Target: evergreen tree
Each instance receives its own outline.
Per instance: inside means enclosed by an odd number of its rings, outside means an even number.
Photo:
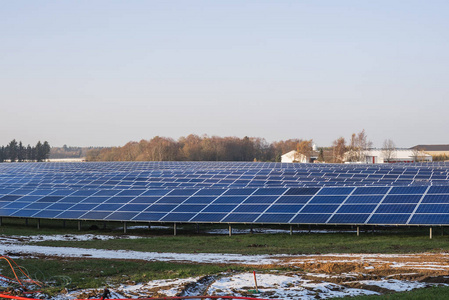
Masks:
[[[18,162],[23,162],[25,157],[25,148],[24,148],[22,143],[20,140],[18,147],[18,151],[17,156]]]
[[[5,156],[5,148],[6,147],[2,146],[0,148],[0,162],[4,162]]]
[[[38,143],[37,142],[35,149],[36,147],[36,161],[39,162],[43,162],[41,161],[45,158],[44,155],[44,151],[42,143],[39,140]]]
[[[30,160],[32,161],[36,161],[37,157],[37,152],[36,147],[32,147],[31,149]]]
[[[18,150],[17,141],[14,139],[10,142],[9,147],[9,158],[11,162],[15,162],[17,158],[18,154]]]
[[[48,159],[50,154],[51,148],[48,142],[46,141],[45,140],[42,146],[43,148],[43,158],[44,160]]]
[[[33,160],[32,155],[32,148],[29,143],[26,149],[26,153],[25,158],[27,161],[31,161]]]

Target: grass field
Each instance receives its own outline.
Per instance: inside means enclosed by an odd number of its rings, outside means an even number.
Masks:
[[[377,228],[373,234],[369,229],[358,237],[354,232],[328,233],[294,233],[291,237],[288,233],[280,234],[241,234],[230,237],[226,235],[213,235],[204,233],[207,229],[228,228],[223,226],[201,226],[202,233],[195,233],[195,227],[191,225],[179,226],[177,236],[173,236],[173,232],[171,228],[150,230],[144,229],[129,230],[128,234],[139,235],[146,238],[133,240],[121,239],[103,241],[97,240],[81,242],[64,241],[47,241],[36,243],[38,245],[106,249],[120,249],[142,251],[191,253],[224,253],[247,254],[289,254],[344,253],[409,253],[449,251],[449,235],[441,235],[442,228],[434,228],[434,235],[431,241],[428,235],[428,228],[413,227],[409,228]],[[103,224],[95,223],[85,224],[81,231],[77,231],[77,222],[67,222],[66,228],[61,227],[61,222],[46,220],[41,221],[41,228],[37,230],[31,220],[28,226],[24,226],[24,220],[11,219],[8,224],[0,227],[0,234],[6,235],[69,234],[77,234],[84,233],[122,235],[122,230],[113,230],[113,226],[109,225],[108,229],[97,229]],[[325,227],[313,227],[319,229],[338,230],[347,228]],[[288,229],[288,227],[274,226],[278,229]],[[235,226],[236,229],[241,228],[249,228],[242,226]],[[121,223],[113,223],[116,228]]]
[[[78,231],[77,222],[66,222],[66,227],[62,228],[62,222],[41,220],[40,229],[36,229],[36,221],[31,219],[26,227],[23,219],[7,219],[0,228],[0,235],[7,236],[13,235],[18,236],[64,234],[96,234],[122,236],[126,239],[78,241],[46,241],[33,243],[37,245],[120,250],[129,250],[151,252],[208,253],[261,254],[304,254],[347,253],[394,253],[449,252],[449,235],[441,235],[442,228],[435,228],[433,240],[428,239],[429,228],[376,228],[374,234],[369,227],[358,236],[348,227],[313,227],[311,229],[341,231],[329,233],[307,233],[307,227],[302,227],[306,232],[296,232],[291,236],[287,233],[265,234],[261,233],[251,234],[240,234],[231,236],[208,234],[207,230],[220,229],[226,230],[227,226],[202,226],[199,234],[193,225],[179,225],[177,236],[173,236],[172,227],[150,229],[144,228],[129,230],[128,234],[142,236],[142,239],[127,239],[120,227],[120,223],[108,223],[107,229],[102,229],[102,223],[83,223],[82,231]],[[34,278],[54,282],[44,290],[50,295],[58,293],[65,287],[61,284],[69,279],[68,289],[101,288],[110,284],[128,282],[139,282],[157,279],[182,278],[218,274],[222,272],[241,272],[254,270],[267,271],[263,268],[252,267],[251,270],[243,266],[170,263],[164,262],[119,261],[86,259],[18,259],[19,263],[27,268]],[[351,298],[356,300],[385,299],[445,299],[449,291],[449,286],[416,290],[411,292],[390,294],[379,296],[367,296]],[[273,226],[274,229],[288,230],[288,226]],[[244,226],[235,226],[234,229],[249,229]]]

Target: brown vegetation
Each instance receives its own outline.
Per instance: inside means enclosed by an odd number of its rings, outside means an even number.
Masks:
[[[280,161],[281,155],[292,150],[296,149],[303,140],[297,139],[292,139],[278,142],[268,143],[265,139],[256,137],[246,137],[242,138],[234,137],[200,136],[192,134],[186,137],[181,137],[177,141],[171,138],[157,136],[149,140],[142,140],[139,142],[130,142],[122,147],[118,147],[89,150],[86,157],[87,161],[255,161]]]

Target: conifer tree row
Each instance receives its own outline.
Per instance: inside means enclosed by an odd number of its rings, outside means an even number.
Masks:
[[[14,162],[35,161],[40,162],[44,161],[49,158],[50,150],[50,146],[48,142],[41,143],[40,140],[34,147],[29,144],[25,147],[21,141],[17,142],[14,138],[10,143],[5,146],[0,146],[0,162],[11,161],[9,162]]]

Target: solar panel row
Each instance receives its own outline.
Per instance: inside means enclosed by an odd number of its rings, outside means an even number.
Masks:
[[[447,185],[449,181],[449,165],[444,163],[424,165],[353,165],[305,164],[206,162],[116,162],[108,163],[54,163],[0,164],[0,188],[46,189],[108,189],[201,188],[288,187],[355,186],[408,186]]]
[[[277,188],[211,189],[135,189],[129,190],[92,189],[88,190],[52,189],[0,189],[0,216],[88,220],[166,222],[223,223],[270,223],[293,224],[376,224],[411,225],[449,224],[449,186],[416,186],[412,187],[367,187]]]

